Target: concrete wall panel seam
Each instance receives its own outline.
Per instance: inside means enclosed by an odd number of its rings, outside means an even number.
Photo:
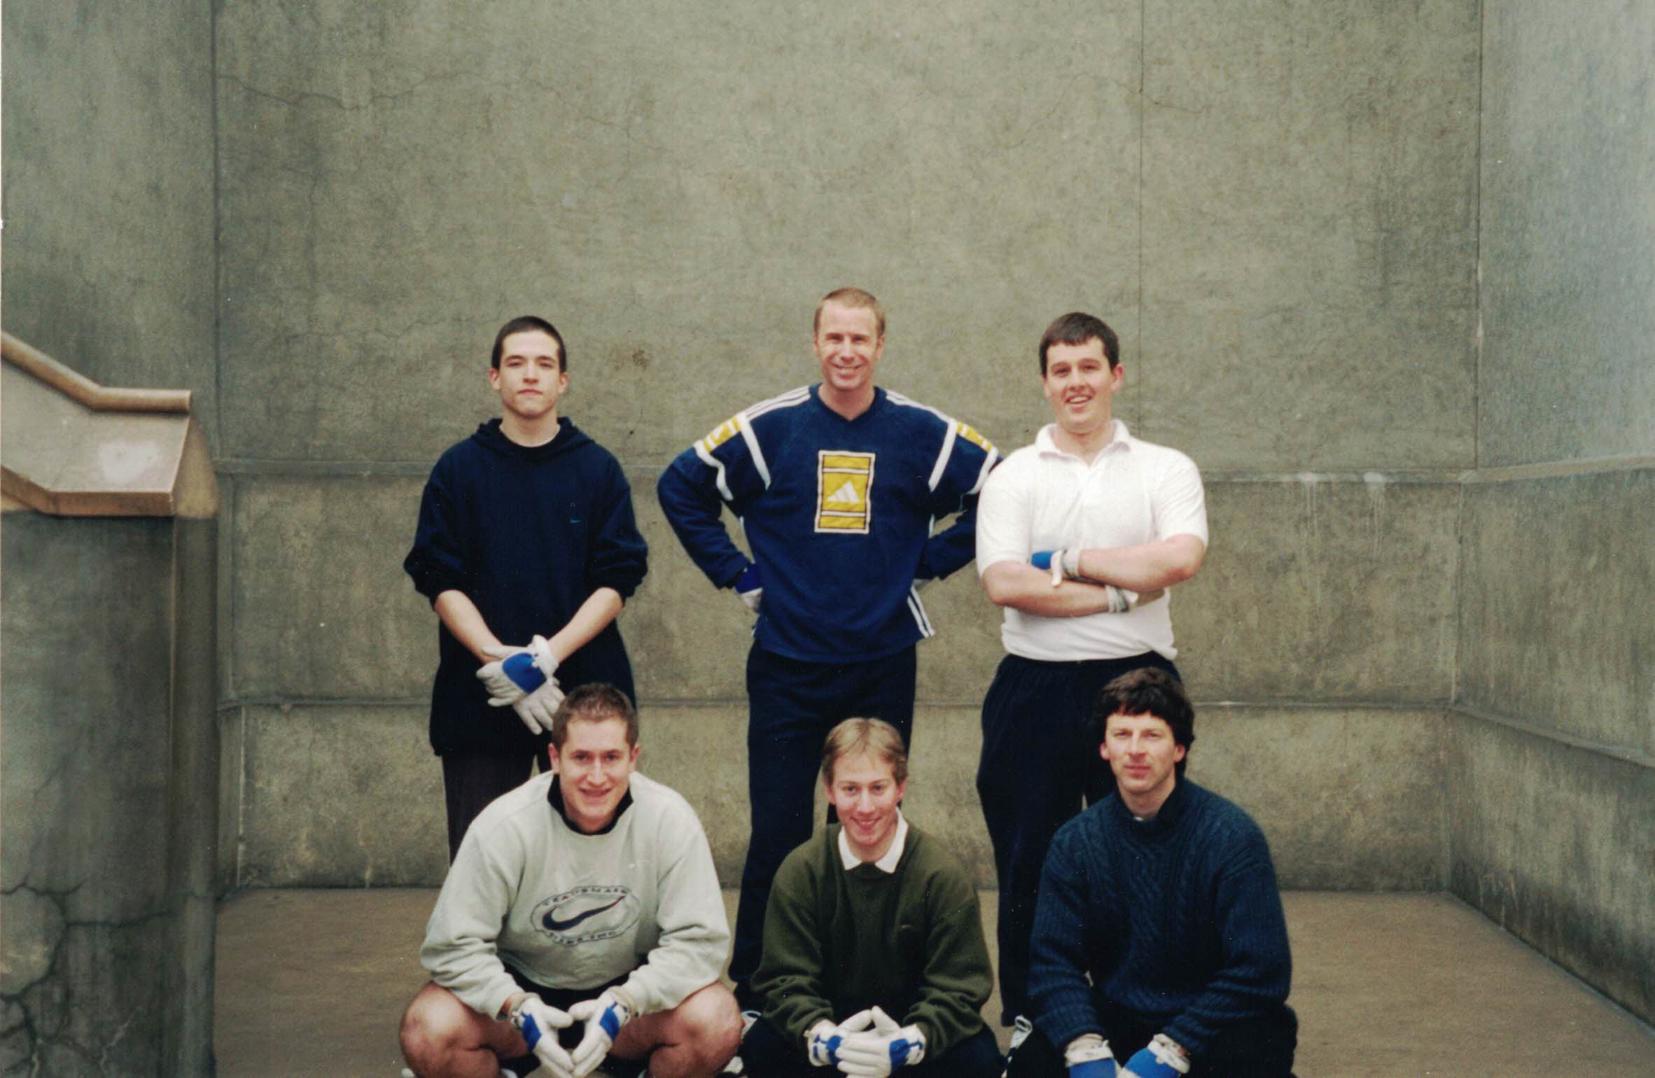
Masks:
[[[1456,713],[1574,749],[1619,761],[1645,769],[1655,769],[1655,756],[1638,749],[1581,737],[1514,717],[1493,712],[1462,703],[1456,703],[1451,710]]]
[[[223,475],[269,478],[352,478],[407,477],[423,479],[429,475],[434,461],[396,460],[380,460],[371,458],[314,460],[236,457],[219,459],[215,462],[218,472]],[[659,474],[659,468],[651,474]]]
[[[1480,485],[1527,480],[1576,477],[1655,469],[1655,455],[1627,455],[1612,457],[1585,458],[1481,468],[1462,473],[1459,481],[1467,485]]]
[[[1256,483],[1265,484],[1320,483],[1358,484],[1380,482],[1397,485],[1448,485],[1460,483],[1466,471],[1458,469],[1393,469],[1360,471],[1302,472],[1258,471],[1242,469],[1216,469],[1202,468],[1202,479],[1207,485]]]
[[[360,458],[317,460],[235,457],[214,460],[218,475],[268,478],[425,478],[430,472],[432,461]],[[1291,472],[1229,468],[1202,468],[1203,479],[1207,484],[1362,483],[1381,481],[1395,485],[1448,485],[1471,481],[1480,473],[1463,469],[1401,469]],[[1560,464],[1548,472],[1545,466],[1519,466],[1508,470],[1515,473],[1558,474],[1655,466],[1655,457]],[[652,462],[633,459],[622,461],[622,469],[634,486],[646,480],[651,486],[668,465],[671,457]],[[1015,448],[1009,443],[1004,443],[1001,450]]]
[[[1478,0],[1477,92],[1474,172],[1472,181],[1475,189],[1474,202],[1473,252],[1475,288],[1473,302],[1474,324],[1472,356],[1471,413],[1470,420],[1472,431],[1472,469],[1480,468],[1482,449],[1480,434],[1483,350],[1484,352],[1482,234],[1483,195],[1482,191],[1483,123],[1483,101],[1485,92],[1486,24],[1486,7],[1483,0]]]

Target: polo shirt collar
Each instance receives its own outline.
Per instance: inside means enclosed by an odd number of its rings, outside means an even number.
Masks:
[[[1074,459],[1080,459],[1060,448],[1055,444],[1054,433],[1058,428],[1055,423],[1045,424],[1037,433],[1035,444],[1037,451],[1042,454],[1047,454]],[[1124,422],[1118,418],[1113,418],[1111,439],[1100,452],[1100,457],[1105,453],[1118,450],[1130,450],[1135,441]]]
[[[909,828],[904,816],[898,808],[898,824],[895,836],[887,852],[872,864],[887,875],[894,874],[905,848],[905,842]],[[855,855],[841,825],[838,836],[838,848],[841,859],[842,867],[848,871],[856,868],[864,863]]]

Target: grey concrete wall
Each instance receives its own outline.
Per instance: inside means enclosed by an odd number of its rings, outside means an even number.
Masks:
[[[1609,752],[1655,760],[1655,620],[1651,616],[1655,576],[1655,469],[1640,468],[1533,479],[1500,479],[1468,485],[1462,546],[1466,584],[1461,597],[1462,699],[1480,709],[1524,720],[1547,733],[1591,743]]]
[[[1213,714],[1202,763],[1266,817],[1287,879],[1309,886],[1435,887],[1443,879],[1439,798],[1419,817],[1413,741],[1453,693],[1457,471],[1474,463],[1477,3],[1256,5],[1056,1],[1030,7],[850,5],[783,13],[698,4],[413,4],[341,10],[294,2],[225,5],[216,21],[222,276],[223,464],[232,488],[225,575],[225,812],[220,864],[225,883],[433,882],[441,872],[436,763],[421,747],[436,626],[399,571],[424,474],[439,451],[493,411],[482,373],[493,328],[523,309],[551,315],[570,342],[572,388],[564,411],[623,458],[652,550],[651,575],[621,621],[636,663],[654,771],[703,799],[721,868],[732,871],[744,840],[742,659],[750,623],[732,597],[714,592],[678,548],[653,501],[653,480],[670,456],[744,404],[813,379],[808,320],[816,296],[849,281],[878,292],[891,313],[883,382],[968,420],[1009,450],[1046,422],[1032,348],[1050,317],[1078,306],[1105,314],[1123,334],[1129,379],[1120,412],[1139,434],[1184,448],[1207,470],[1215,539],[1206,572],[1174,599],[1186,673],[1198,699],[1249,704]],[[983,879],[991,877],[973,790],[976,708],[999,656],[998,615],[966,573],[924,593],[942,637],[922,646],[917,769],[916,813],[931,802]],[[1294,779],[1292,803],[1277,806],[1234,765],[1258,741]],[[398,820],[365,820],[390,797]]]
[[[1459,605],[1460,705],[1452,740],[1451,885],[1458,894],[1647,1020],[1655,1016],[1655,929],[1647,882],[1655,848],[1655,638],[1649,611],[1655,603],[1655,349],[1650,298],[1655,289],[1655,96],[1647,72],[1655,35],[1655,10],[1641,4],[1492,3],[1485,14],[1481,171],[1482,333],[1478,401],[1479,471],[1465,489]]]
[[[211,4],[205,0],[142,0],[118,4],[12,3],[2,11],[6,86],[3,103],[5,255],[3,302],[7,331],[107,384],[195,389],[195,414],[215,440],[215,182]]]
[[[1465,466],[1471,456],[1477,5],[1441,1],[1402,8],[1351,2],[1261,6],[1054,2],[1013,11],[989,4],[912,9],[864,2],[787,16],[698,4],[427,4],[320,11],[303,2],[229,6],[218,19],[224,275],[226,456],[275,460],[427,460],[484,411],[472,388],[479,337],[521,308],[551,311],[572,343],[575,407],[606,420],[601,432],[626,461],[661,461],[744,403],[809,379],[806,316],[814,297],[848,279],[880,293],[892,313],[886,378],[1015,445],[1045,418],[1034,385],[1032,345],[1051,316],[1080,304],[1118,320],[1139,393],[1129,412],[1212,468],[1321,471]]]
[[[1255,815],[1271,840],[1282,885],[1291,888],[1358,890],[1434,889],[1445,880],[1447,791],[1441,775],[1450,743],[1441,710],[1214,705],[1203,710],[1188,775],[1236,800]],[[248,784],[239,868],[245,886],[400,886],[439,882],[446,867],[440,774],[416,732],[423,723],[422,707],[301,706],[251,709],[225,745],[246,741],[242,768]],[[651,704],[646,698],[641,713],[642,771],[682,791],[703,817],[721,878],[739,879],[748,813],[744,712],[730,705]],[[978,707],[928,705],[917,709],[907,812],[971,866],[981,887],[996,885],[974,784],[980,740]],[[1415,765],[1400,774],[1387,762],[1405,758]]]
[[[1479,385],[1479,460],[1482,467],[1655,454],[1655,205],[1655,97],[1649,83],[1649,58],[1655,45],[1655,11],[1636,0],[1573,7],[1534,0],[1499,0],[1487,4],[1483,85],[1481,188],[1482,349]]]
[[[1215,482],[1208,487],[1215,533],[1236,538],[1217,544],[1203,574],[1177,599],[1186,671],[1201,701],[1246,700],[1250,707],[1205,709],[1198,780],[1214,779],[1268,823],[1284,878],[1296,886],[1406,888],[1442,885],[1442,790],[1423,790],[1415,759],[1421,740],[1438,747],[1437,724],[1391,705],[1442,705],[1452,689],[1456,483],[1274,479]],[[392,475],[382,479],[245,477],[235,482],[229,678],[244,702],[227,712],[221,870],[228,885],[384,885],[435,882],[444,868],[438,766],[425,743],[426,696],[435,644],[435,620],[399,570],[422,479]],[[655,472],[634,470],[635,504],[653,554],[652,571],[621,620],[638,673],[650,773],[681,788],[705,815],[721,873],[738,875],[746,834],[743,662],[751,621],[733,595],[715,592],[678,548],[653,496]],[[973,783],[978,748],[977,709],[1000,656],[997,613],[967,570],[923,592],[941,636],[921,646],[913,809],[960,850],[986,883],[993,873]]]
[[[1453,892],[1645,1020],[1655,1011],[1655,910],[1650,900],[1650,867],[1655,860],[1655,774],[1647,759],[1628,759],[1568,743],[1490,718],[1462,713],[1455,716],[1449,757],[1452,852],[1450,883]]]
[[[177,596],[174,539],[213,563],[212,522],[175,526],[172,521],[60,521],[7,512],[3,526],[3,834],[0,838],[0,942],[0,1070],[52,1074],[203,1074],[210,1068],[213,910],[210,879],[197,879],[196,847],[211,848],[213,785],[196,781],[198,768],[211,771],[212,732],[179,730],[173,646],[174,615],[196,595]],[[3,9],[5,269],[0,294],[6,330],[102,383],[193,389],[195,414],[216,442],[216,251],[212,3],[144,0],[120,4],[11,3]],[[188,646],[213,648],[210,616]]]
[[[0,679],[0,800],[0,1068],[9,1073],[82,1074],[192,1073],[204,1059],[181,1052],[177,1031],[195,1027],[183,1001],[202,1003],[198,970],[183,968],[200,941],[189,937],[184,883],[172,868],[170,809],[180,794],[169,757],[174,735],[171,701],[173,523],[169,520],[66,520],[8,511],[1,526],[5,571],[0,580],[0,631],[6,641]],[[210,1047],[210,1028],[194,1048],[204,1053]]]

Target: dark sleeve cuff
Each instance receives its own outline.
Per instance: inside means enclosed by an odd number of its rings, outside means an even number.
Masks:
[[[463,574],[433,564],[418,561],[411,557],[403,566],[411,579],[415,590],[433,604],[438,596],[445,591],[454,590],[466,593],[466,582]]]

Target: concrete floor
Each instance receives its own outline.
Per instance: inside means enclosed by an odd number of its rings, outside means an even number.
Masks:
[[[1431,894],[1380,895],[1301,892],[1284,895],[1295,962],[1292,1003],[1302,1023],[1296,1070],[1300,1075],[1655,1075],[1655,1033],[1451,896]],[[434,890],[267,890],[242,893],[220,906],[217,956],[216,1055],[221,1076],[359,1075],[394,1078],[401,1070],[395,1032],[402,1008],[424,979],[416,957]],[[985,925],[992,923],[995,894],[983,894]],[[997,999],[984,1012],[997,1014]]]

